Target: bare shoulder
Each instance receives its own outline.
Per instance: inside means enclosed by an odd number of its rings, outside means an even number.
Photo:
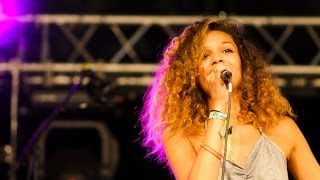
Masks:
[[[301,132],[295,121],[291,118],[286,116],[282,116],[279,120],[279,123],[276,125],[265,130],[268,135],[275,136],[280,136],[280,137],[284,136],[290,138],[290,137],[294,139],[294,136],[298,135],[295,133],[299,133]]]
[[[307,180],[312,179],[320,179],[320,167],[311,150],[303,134],[294,120],[288,117],[282,117],[279,122],[279,124],[275,126],[270,128],[265,131],[268,137],[277,145],[282,149],[285,154],[286,158],[288,162],[288,168],[295,179]]]
[[[174,145],[180,142],[185,143],[186,139],[187,141],[187,135],[186,137],[182,131],[178,131],[180,132],[177,132],[173,134],[169,133],[165,133],[162,139],[163,139],[165,145],[169,145],[169,147],[172,143]]]
[[[176,178],[179,179],[186,179],[187,175],[188,175],[194,161],[196,157],[196,153],[190,139],[185,134],[181,132],[178,132],[173,135],[166,135],[163,137],[165,154],[168,160],[168,163]]]
[[[288,167],[295,179],[307,180],[310,179],[320,179],[320,167],[315,157],[312,152],[308,143],[303,134],[297,125],[292,119],[286,117],[281,119],[277,128],[276,126],[273,131],[277,133],[274,134],[280,134],[278,138],[280,141],[282,147],[288,147],[288,151],[286,153],[287,158],[288,162]],[[283,132],[279,132],[282,128]]]
[[[292,150],[294,147],[298,139],[301,139],[302,134],[298,126],[295,121],[291,118],[286,116],[282,116],[279,120],[278,124],[265,130],[266,135],[278,146],[282,149],[288,159]]]

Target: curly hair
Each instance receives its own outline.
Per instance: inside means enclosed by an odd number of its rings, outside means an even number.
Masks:
[[[198,69],[203,51],[204,38],[209,31],[216,30],[222,31],[231,35],[239,49],[243,77],[240,85],[241,95],[240,106],[241,108],[238,120],[244,123],[251,123],[266,128],[277,124],[280,116],[285,116],[296,117],[287,99],[281,94],[280,90],[274,82],[274,78],[264,53],[245,37],[244,28],[241,24],[234,20],[228,19],[205,19],[186,27],[180,35],[172,39],[163,52],[163,56],[153,76],[153,80],[147,90],[143,99],[143,108],[140,115],[141,135],[143,139],[142,145],[148,149],[147,157],[155,156],[158,162],[166,162],[163,144],[163,138],[164,134],[168,134],[172,135],[177,132],[182,132],[186,135],[198,135],[204,132],[202,130],[209,111],[204,92],[201,88],[198,81],[199,74]]]

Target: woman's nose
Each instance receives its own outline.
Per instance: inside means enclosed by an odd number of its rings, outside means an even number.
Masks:
[[[212,63],[213,64],[220,63],[224,61],[220,58],[216,59],[214,59]]]

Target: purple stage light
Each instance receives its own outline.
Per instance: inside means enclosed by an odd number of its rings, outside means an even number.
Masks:
[[[16,5],[16,1],[18,0],[0,0],[0,16],[6,16],[13,17],[18,15],[18,7]]]
[[[18,22],[17,24],[18,11],[17,4],[16,2],[20,0],[0,0],[0,51],[0,58],[2,59],[7,56],[6,53],[7,52],[12,50],[12,45],[14,42],[18,34],[17,31],[18,27],[17,29]]]

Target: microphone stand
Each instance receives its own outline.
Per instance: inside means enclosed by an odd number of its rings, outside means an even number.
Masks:
[[[225,169],[226,164],[227,148],[229,147],[227,147],[229,135],[230,134],[232,133],[228,131],[232,131],[231,130],[229,126],[230,122],[231,105],[231,100],[232,88],[232,84],[230,80],[229,81],[227,85],[228,91],[228,106],[227,115],[225,135],[225,136],[224,153],[222,165],[222,175],[221,180],[224,180]]]

